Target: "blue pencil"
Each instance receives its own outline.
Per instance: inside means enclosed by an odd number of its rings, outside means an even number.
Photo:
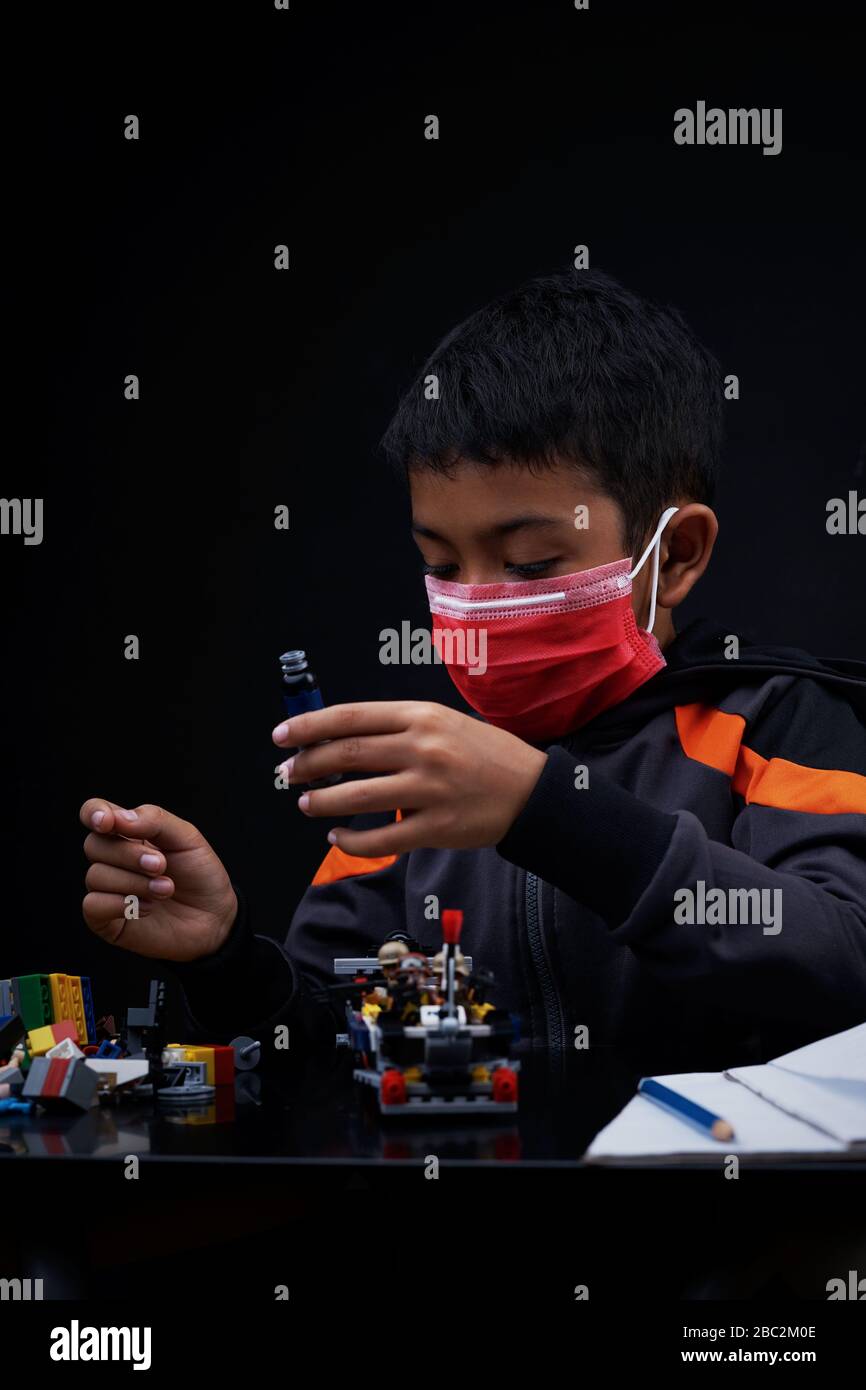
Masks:
[[[649,1099],[682,1119],[692,1123],[718,1140],[727,1141],[734,1138],[734,1131],[730,1123],[706,1109],[651,1078],[644,1078],[639,1081],[638,1090]]]

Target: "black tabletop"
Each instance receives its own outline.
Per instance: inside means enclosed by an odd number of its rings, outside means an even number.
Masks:
[[[293,1296],[324,1307],[350,1267],[358,1279],[370,1258],[392,1270],[422,1248],[425,1270],[440,1262],[442,1278],[453,1284],[453,1240],[470,1267],[485,1271],[478,1291],[508,1298],[519,1285],[522,1301],[570,1303],[574,1287],[590,1279],[594,1297],[621,1298],[624,1279],[651,1297],[756,1297],[765,1289],[795,1297],[825,1298],[826,1279],[857,1265],[847,1246],[866,1240],[866,1163],[850,1162],[745,1166],[738,1181],[725,1181],[722,1165],[626,1168],[587,1164],[581,1158],[594,1135],[629,1101],[640,1075],[678,1070],[671,1055],[595,1045],[586,1051],[522,1049],[518,1114],[477,1120],[379,1117],[373,1092],[353,1081],[351,1055],[344,1049],[291,1057],[240,1075],[210,1103],[178,1107],[142,1100],[101,1105],[80,1116],[0,1115],[0,1171],[5,1176],[0,1266],[9,1273],[46,1278],[46,1297],[149,1297],[164,1285],[167,1268],[182,1272],[184,1286],[272,1298],[272,1286],[289,1281]],[[731,1058],[695,1057],[695,1070],[720,1070]]]
[[[629,1100],[641,1075],[672,1070],[661,1046],[652,1059],[623,1047],[597,1046],[554,1053],[542,1048],[520,1050],[520,1096],[517,1114],[485,1117],[380,1116],[372,1092],[353,1080],[351,1055],[344,1047],[305,1056],[285,1055],[280,1063],[236,1075],[234,1086],[218,1088],[213,1101],[173,1106],[137,1098],[104,1103],[79,1116],[0,1115],[0,1156],[41,1159],[115,1160],[128,1154],[162,1162],[194,1164],[252,1163],[317,1167],[416,1163],[432,1153],[446,1163],[525,1168],[579,1166],[591,1139]],[[720,1058],[702,1058],[695,1070],[721,1070]],[[866,1164],[844,1160],[844,1167],[866,1169]]]

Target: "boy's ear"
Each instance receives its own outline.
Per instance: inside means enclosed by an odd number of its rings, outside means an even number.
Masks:
[[[709,562],[718,532],[718,520],[712,509],[703,503],[685,503],[671,519],[665,531],[661,546],[658,597],[658,605],[671,610],[681,604],[704,572]]]

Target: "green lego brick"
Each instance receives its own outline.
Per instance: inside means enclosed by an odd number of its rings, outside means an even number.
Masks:
[[[13,978],[12,985],[16,1012],[21,1018],[27,1031],[53,1022],[50,987],[48,975],[34,974]]]

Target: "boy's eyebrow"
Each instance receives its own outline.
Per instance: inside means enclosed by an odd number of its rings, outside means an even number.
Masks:
[[[500,536],[510,534],[519,529],[530,527],[542,527],[559,525],[563,522],[563,517],[553,517],[530,513],[515,517],[503,522],[498,523],[482,534],[486,537]],[[432,529],[413,520],[411,528],[414,533],[433,540],[448,541]]]

